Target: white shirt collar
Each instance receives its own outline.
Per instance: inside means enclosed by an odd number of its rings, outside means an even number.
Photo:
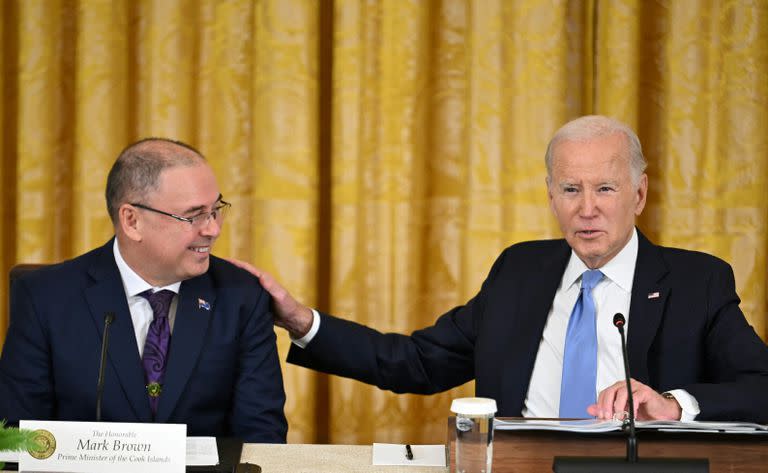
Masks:
[[[638,242],[637,229],[635,228],[629,241],[616,256],[603,266],[599,268],[606,277],[627,292],[631,292],[638,251]],[[562,287],[566,290],[578,281],[583,272],[589,269],[573,250],[562,279]]]
[[[167,286],[161,287],[156,287],[151,285],[138,275],[125,261],[120,252],[117,238],[114,239],[113,250],[114,256],[123,284],[126,295],[129,298],[151,289],[155,292],[166,289],[178,294],[180,289],[181,282],[177,282]]]

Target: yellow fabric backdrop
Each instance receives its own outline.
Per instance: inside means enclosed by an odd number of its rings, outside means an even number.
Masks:
[[[225,197],[235,205],[215,252],[249,260],[273,273],[304,302],[384,330],[407,332],[431,323],[437,315],[473,296],[500,250],[516,241],[559,236],[546,201],[543,156],[548,138],[564,121],[587,112],[613,115],[636,127],[645,147],[651,180],[649,202],[639,226],[656,242],[711,252],[733,263],[745,313],[763,339],[768,335],[768,194],[768,3],[761,1],[674,0],[670,1],[438,0],[276,0],[266,1],[144,0],[8,0],[0,3],[0,91],[1,273],[19,262],[57,262],[104,243],[112,234],[102,195],[106,174],[121,147],[147,134],[174,137],[199,146],[214,167]],[[450,398],[472,392],[471,384],[437,396],[397,396],[359,383],[284,366],[290,442],[443,442]],[[7,322],[7,278],[0,285],[0,341]],[[290,343],[282,332],[278,341],[283,358]]]

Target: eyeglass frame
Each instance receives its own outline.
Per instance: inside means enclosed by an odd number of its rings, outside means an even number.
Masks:
[[[218,219],[212,215],[216,213],[223,215],[222,209],[227,209],[231,208],[232,204],[222,199],[218,199],[219,205],[218,205],[210,211],[199,213],[190,217],[185,217],[153,208],[139,203],[129,203],[129,205],[145,210],[146,210],[167,216],[179,221],[188,223],[193,227],[195,227],[195,220],[206,215],[206,219],[201,226],[202,229],[213,217],[214,220]]]

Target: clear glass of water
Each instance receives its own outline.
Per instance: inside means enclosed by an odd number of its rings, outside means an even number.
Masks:
[[[453,400],[451,410],[456,416],[456,426],[455,473],[491,473],[493,449],[493,420],[497,409],[495,400],[487,398],[462,398]]]

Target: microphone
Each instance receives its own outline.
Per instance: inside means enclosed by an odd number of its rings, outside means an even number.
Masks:
[[[626,458],[627,462],[637,463],[637,442],[635,428],[635,420],[634,413],[635,409],[630,381],[630,373],[628,361],[628,355],[626,345],[624,327],[626,323],[625,317],[620,313],[616,313],[613,318],[613,324],[618,329],[621,339],[622,353],[627,390],[628,398],[628,428],[629,432],[627,440],[627,449]]]
[[[96,422],[101,422],[101,407],[103,395],[104,381],[104,373],[108,346],[109,334],[109,329],[116,315],[112,312],[106,312],[104,319],[104,329],[102,343],[98,378],[97,382],[96,401]]]
[[[554,457],[553,469],[554,473],[603,473],[616,472],[637,473],[644,472],[667,473],[709,473],[709,460],[695,458],[666,458],[638,459],[634,412],[635,408],[630,381],[630,373],[624,329],[626,320],[622,313],[616,313],[613,318],[613,323],[617,328],[621,337],[622,353],[628,399],[628,433],[625,459],[612,457]]]

